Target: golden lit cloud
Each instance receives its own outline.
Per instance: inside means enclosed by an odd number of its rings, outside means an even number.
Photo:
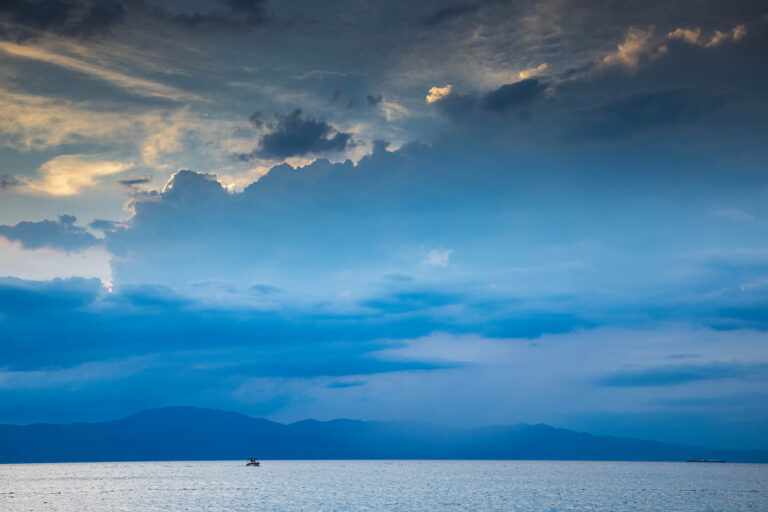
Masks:
[[[604,57],[603,62],[608,65],[621,65],[627,67],[636,67],[642,55],[649,53],[650,41],[653,32],[652,29],[647,30],[643,30],[632,27],[627,30],[624,42],[619,44],[616,52],[610,54]]]
[[[126,162],[100,160],[90,156],[73,154],[75,155],[61,155],[47,162],[40,167],[37,179],[22,179],[24,184],[21,190],[30,193],[57,196],[69,196],[78,194],[82,189],[92,187],[98,184],[101,178],[130,169],[133,165]]]
[[[679,28],[667,34],[670,39],[676,39],[684,41],[690,44],[697,44],[699,40],[701,33],[701,29],[697,27],[698,28],[693,29]]]
[[[729,41],[737,42],[747,35],[747,29],[745,25],[736,26],[728,32],[715,31],[715,33],[711,39],[706,45],[708,47],[714,47],[726,42],[731,42]]]
[[[708,41],[701,40],[701,29],[697,27],[694,29],[679,28],[667,34],[669,38],[681,40],[691,44],[707,47],[715,47],[727,42],[737,42],[744,38],[748,32],[745,25],[737,25],[727,32],[716,31]]]
[[[449,84],[443,87],[434,87],[430,88],[426,97],[426,103],[432,103],[441,100],[450,95],[452,90],[452,85]]]
[[[519,72],[519,78],[522,80],[530,78],[539,74],[548,68],[548,63],[543,63],[539,65],[539,66],[527,69]]]

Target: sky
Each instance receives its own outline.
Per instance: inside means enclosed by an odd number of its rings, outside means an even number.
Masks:
[[[733,448],[768,448],[768,21],[768,7],[761,1],[450,0],[421,2],[226,0],[13,0],[0,3],[0,423],[103,421],[153,407],[184,405],[227,409],[284,422],[308,419],[413,420],[460,426],[540,422],[593,433]]]

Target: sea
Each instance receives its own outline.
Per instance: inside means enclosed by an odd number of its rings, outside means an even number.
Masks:
[[[245,461],[76,463],[57,464],[0,464],[0,510],[8,512],[164,511],[578,511],[768,511],[768,464],[615,462],[516,461],[267,461],[259,467],[245,467]]]

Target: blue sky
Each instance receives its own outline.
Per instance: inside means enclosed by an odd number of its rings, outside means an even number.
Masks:
[[[768,388],[768,145],[768,10],[759,2],[648,2],[644,4],[476,1],[379,2],[153,1],[56,1],[44,8],[30,0],[0,6],[0,422],[105,420],[159,405],[194,405],[234,410],[284,421],[337,418],[421,420],[453,425],[541,422],[598,433],[733,447],[766,447]]]

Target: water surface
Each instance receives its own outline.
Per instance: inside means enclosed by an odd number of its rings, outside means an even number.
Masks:
[[[549,511],[572,510],[625,511],[768,511],[768,465],[612,462],[493,461],[265,461],[261,467],[246,467],[243,461],[206,462],[87,463],[79,464],[20,464],[0,465],[0,511],[53,511],[70,512],[93,511],[334,511]]]

